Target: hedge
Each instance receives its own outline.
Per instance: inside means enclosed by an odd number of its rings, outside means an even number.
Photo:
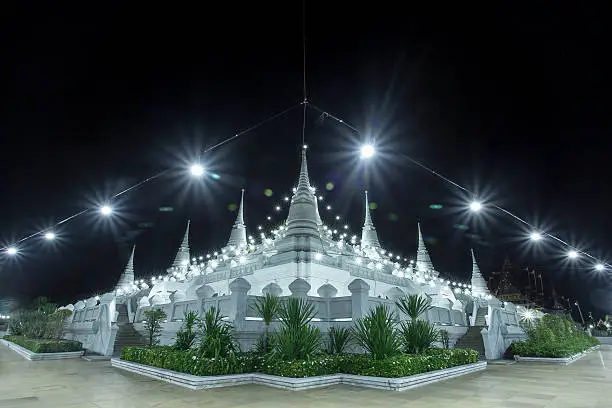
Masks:
[[[23,347],[35,353],[52,353],[71,352],[82,351],[82,343],[77,341],[69,340],[43,339],[32,339],[21,336],[5,335],[4,339]]]
[[[522,342],[516,342],[512,343],[511,348],[512,354],[525,357],[565,358],[582,352],[596,345],[600,344],[598,340],[576,327],[574,323],[564,318],[550,314],[546,314],[540,319],[531,324],[526,327],[527,340]]]
[[[159,346],[157,347],[124,347],[121,351],[121,359],[137,363],[189,374],[199,376],[207,376],[237,374],[255,372],[262,364],[262,358],[250,353],[232,355],[228,358],[202,358],[197,350],[177,350],[170,346]]]
[[[320,355],[307,360],[296,360],[290,361],[248,353],[236,355],[226,358],[201,358],[196,350],[181,351],[168,347],[143,348],[139,347],[124,347],[121,353],[121,359],[137,363],[199,376],[210,376],[259,372],[278,376],[299,378],[340,373],[384,377],[403,377],[456,366],[474,363],[478,361],[477,351],[465,349],[432,349],[421,355],[411,355],[403,354],[381,360],[374,360],[367,355],[358,354],[336,355]]]
[[[512,343],[512,354],[525,357],[564,358],[566,358],[583,352],[592,347],[601,344],[596,338],[586,335],[582,338],[567,339],[543,342],[528,340],[524,342],[518,342]]]

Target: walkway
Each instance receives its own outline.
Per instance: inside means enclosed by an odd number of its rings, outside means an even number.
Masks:
[[[490,365],[486,371],[403,392],[390,392],[345,386],[338,386],[310,391],[294,392],[253,385],[211,390],[193,391],[114,369],[108,361],[87,362],[80,359],[73,360],[29,362],[0,345],[0,407],[26,408],[31,407],[83,407],[171,407],[175,408],[192,407],[224,408],[243,407],[255,408],[290,407],[382,407],[473,408],[484,407],[527,408],[606,407],[612,399],[612,346],[606,346],[569,366],[551,366],[536,364]]]

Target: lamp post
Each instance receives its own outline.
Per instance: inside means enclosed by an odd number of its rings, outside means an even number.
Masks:
[[[577,300],[574,304],[577,306],[579,313],[584,327],[585,324],[585,321],[578,301]]]

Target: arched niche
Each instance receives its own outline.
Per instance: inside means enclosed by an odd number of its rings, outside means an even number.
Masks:
[[[279,285],[275,283],[271,283],[267,285],[262,289],[262,293],[263,295],[267,295],[269,294],[273,296],[279,296],[282,294],[282,290]]]
[[[334,286],[328,283],[327,283],[323,285],[317,290],[317,292],[321,298],[331,298],[335,297],[338,291],[337,290]]]
[[[215,293],[213,288],[211,286],[207,285],[203,285],[198,288],[195,291],[198,298],[208,298],[212,297],[214,293]]]
[[[400,288],[396,286],[388,290],[385,294],[389,299],[394,300],[401,297],[405,296],[405,292],[400,289]]]

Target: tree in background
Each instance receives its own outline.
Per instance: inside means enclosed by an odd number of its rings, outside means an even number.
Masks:
[[[159,343],[159,339],[161,335],[162,328],[161,324],[163,319],[164,319],[168,316],[163,310],[159,309],[155,309],[153,310],[148,310],[144,312],[145,320],[144,327],[148,334],[148,345],[151,346],[157,345]]]

